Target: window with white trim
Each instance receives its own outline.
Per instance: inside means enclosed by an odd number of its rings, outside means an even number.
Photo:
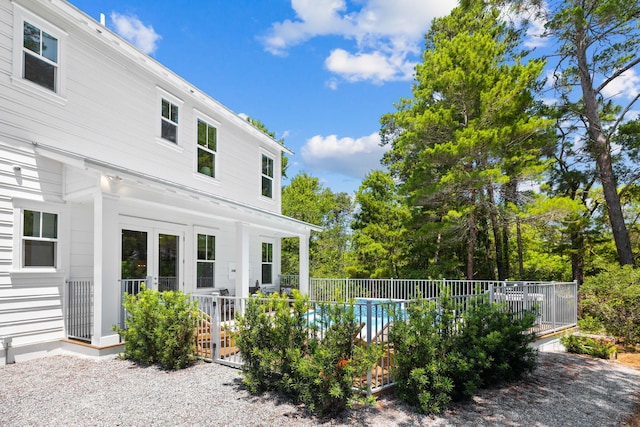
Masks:
[[[262,245],[262,284],[272,284],[273,282],[272,278],[273,266],[273,243],[263,242]]]
[[[56,267],[56,263],[58,240],[58,214],[24,209],[23,213],[22,252],[22,267]]]
[[[274,166],[274,159],[263,154],[262,156],[261,187],[261,193],[263,197],[273,198],[273,188]]]
[[[58,65],[58,57],[59,45],[58,38],[48,33],[37,26],[27,21],[23,21],[23,34],[22,41],[23,51],[22,78],[28,80],[52,91],[57,93]]]
[[[161,104],[161,137],[175,144],[178,142],[178,117],[179,107],[168,100],[162,97]]]
[[[215,236],[203,234],[197,234],[197,288],[213,288],[215,285]]]
[[[204,175],[215,178],[216,174],[217,137],[217,128],[204,121],[205,120],[198,119],[197,126],[197,140],[198,144],[197,151],[197,172]]]

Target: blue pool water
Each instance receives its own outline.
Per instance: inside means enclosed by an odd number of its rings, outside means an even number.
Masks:
[[[397,318],[404,319],[406,314],[403,303],[398,301],[374,299],[358,299],[351,305],[354,309],[355,321],[363,325],[358,338],[366,340],[369,334],[371,334],[371,339],[381,338],[385,327],[391,322],[396,320]],[[307,320],[309,325],[317,326],[321,330],[328,328],[330,325],[329,315],[318,306],[315,310],[307,312]]]

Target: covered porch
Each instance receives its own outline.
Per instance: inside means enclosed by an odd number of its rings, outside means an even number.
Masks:
[[[282,215],[278,212],[228,199],[212,193],[121,168],[93,159],[74,159],[63,153],[47,152],[48,156],[63,162],[66,178],[64,196],[70,215],[68,253],[62,304],[66,337],[101,348],[119,344],[121,339],[111,328],[123,322],[122,301],[123,292],[136,293],[143,283],[148,288],[162,291],[177,290],[194,295],[212,295],[224,289],[232,296],[246,299],[255,285],[277,287],[281,264],[280,247],[282,238],[299,238],[299,271],[308,278],[309,268],[309,239],[312,230],[321,231],[318,227]],[[310,284],[303,280],[300,285],[304,290]]]

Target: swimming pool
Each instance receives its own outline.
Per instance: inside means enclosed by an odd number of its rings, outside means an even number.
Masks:
[[[404,301],[385,299],[359,299],[351,303],[339,304],[348,307],[353,307],[355,318],[355,322],[362,326],[357,337],[366,341],[370,336],[372,341],[376,340],[385,341],[387,337],[389,323],[399,319],[404,319],[406,315]],[[318,305],[315,309],[306,313],[306,317],[308,325],[317,327],[321,331],[326,329],[331,326],[331,320],[329,315],[322,305]]]

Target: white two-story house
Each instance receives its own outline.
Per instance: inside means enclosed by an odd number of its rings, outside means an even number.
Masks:
[[[308,242],[312,225],[281,215],[281,156],[289,150],[213,99],[64,0],[0,0],[0,344],[0,354],[6,362],[58,350],[69,335],[66,320],[70,310],[86,310],[91,320],[84,338],[93,348],[105,348],[121,341],[111,327],[121,320],[122,282],[132,279],[145,280],[147,288],[180,290],[191,294],[211,294],[214,289],[227,288],[235,296],[247,297],[250,285],[276,283],[280,269],[280,238],[300,238],[300,290],[308,289]],[[82,304],[70,303],[70,284],[83,286]]]

